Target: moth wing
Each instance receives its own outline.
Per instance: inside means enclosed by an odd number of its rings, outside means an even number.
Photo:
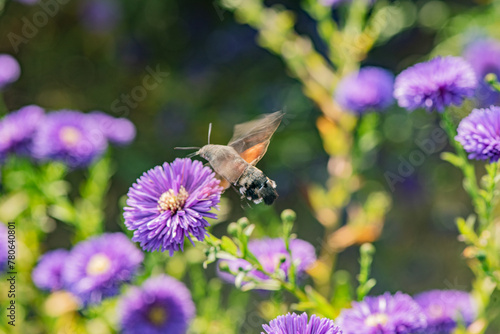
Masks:
[[[266,152],[272,136],[277,129],[284,115],[280,110],[271,114],[265,115],[258,119],[251,121],[235,125],[233,136],[227,145],[233,147],[240,155],[244,160],[253,165],[254,165],[263,157]]]

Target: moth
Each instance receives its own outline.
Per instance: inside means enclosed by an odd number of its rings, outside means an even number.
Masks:
[[[220,177],[222,186],[226,189],[231,185],[237,188],[242,196],[252,201],[257,204],[263,202],[269,206],[277,199],[278,195],[275,182],[267,177],[262,171],[255,166],[261,159],[266,152],[273,134],[277,129],[285,113],[280,111],[265,115],[255,120],[235,125],[233,136],[227,145],[222,145],[208,144],[204,146],[195,153],[208,161],[214,170]]]

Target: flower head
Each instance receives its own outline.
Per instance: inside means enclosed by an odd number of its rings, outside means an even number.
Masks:
[[[118,294],[120,286],[125,282],[130,281],[142,262],[144,257],[143,253],[135,247],[125,235],[121,233],[109,233],[86,240],[76,245],[70,253],[63,269],[63,281],[68,290],[78,297],[84,304],[91,303],[99,303],[102,299]]]
[[[50,159],[55,160],[61,160],[71,167],[82,167],[87,166],[103,153],[107,147],[107,141],[99,126],[93,118],[83,113],[75,111],[65,110],[50,113],[46,115],[45,119],[40,126],[34,138],[33,153],[37,158],[44,160]]]
[[[0,91],[8,85],[18,80],[21,73],[21,69],[19,64],[15,58],[7,54],[0,54]]]
[[[127,206],[124,213],[125,223],[128,229],[134,231],[133,241],[140,242],[141,247],[146,251],[167,250],[172,254],[176,250],[183,249],[185,236],[191,241],[191,235],[200,241],[204,239],[207,233],[205,228],[210,225],[205,218],[216,218],[215,214],[209,211],[219,203],[222,190],[217,179],[211,169],[203,166],[201,162],[188,159],[176,159],[172,164],[165,163],[146,172],[129,188]]]
[[[344,108],[359,114],[372,110],[382,110],[390,106],[393,101],[393,92],[394,76],[388,71],[381,68],[373,67],[366,67],[345,77],[340,81],[336,90],[335,98],[338,103]]]
[[[121,299],[119,308],[121,315],[120,323],[123,334],[160,334],[164,333],[177,334],[185,334],[189,323],[195,314],[195,306],[193,302],[189,291],[184,284],[171,277],[165,275],[161,275],[147,279],[140,288],[134,287]]]
[[[398,101],[398,105],[411,111],[420,108],[425,108],[429,111],[435,110],[442,112],[444,108],[453,104],[460,105],[466,97],[470,97],[474,94],[477,84],[476,76],[473,69],[463,58],[447,56],[449,57],[437,57],[429,61],[417,64],[403,71],[396,77],[394,89],[394,96]]]
[[[500,107],[493,106],[485,109],[473,109],[471,113],[460,122],[457,131],[458,135],[454,138],[464,147],[465,151],[469,153],[469,159],[486,160],[493,162],[499,161],[500,156]]]
[[[63,288],[62,272],[68,256],[69,252],[62,249],[52,251],[48,252],[43,255],[34,269],[32,273],[32,279],[34,283],[39,289],[55,291]]]
[[[427,324],[425,315],[419,305],[408,295],[399,292],[394,295],[387,293],[383,295],[375,297],[367,297],[361,302],[353,302],[353,307],[342,311],[340,315],[336,320],[337,324],[342,328],[344,334],[408,334],[417,333],[425,328]]]
[[[500,42],[493,39],[481,39],[470,43],[466,47],[463,52],[463,57],[467,60],[474,70],[478,79],[479,83],[475,96],[478,101],[480,106],[487,106],[499,103],[500,101],[500,94],[492,89],[484,80],[485,76],[490,73],[493,73],[500,77]]]
[[[280,238],[271,239],[271,238],[251,240],[248,244],[249,249],[256,257],[262,265],[264,270],[269,273],[274,273],[278,268],[284,272],[287,277],[291,267],[290,256],[286,248],[284,240]],[[305,270],[313,264],[316,260],[315,248],[309,243],[303,240],[297,239],[293,239],[290,243],[291,258],[295,266],[296,273],[299,277],[304,274]],[[241,268],[244,270],[250,270],[252,265],[243,259],[224,261],[228,266],[230,271],[236,273]],[[262,280],[269,279],[264,273],[252,269],[247,276],[255,279]],[[219,276],[226,281],[232,283],[235,281],[235,277],[231,274],[219,270]]]
[[[11,112],[0,121],[0,157],[12,152],[20,154],[30,154],[34,135],[37,127],[43,121],[44,115],[44,111],[42,108],[35,105],[30,105],[22,108],[17,111]]]
[[[343,334],[342,330],[331,320],[326,318],[320,318],[313,314],[309,320],[306,313],[299,315],[293,313],[289,313],[286,315],[279,316],[268,324],[270,325],[263,325],[264,332],[262,334],[315,334]]]
[[[89,114],[94,118],[105,137],[111,142],[118,145],[126,145],[133,141],[136,134],[136,130],[134,124],[126,118],[115,118],[111,116],[101,112],[96,111]]]
[[[431,290],[415,296],[415,301],[421,306],[427,317],[428,325],[425,332],[427,334],[450,334],[457,327],[457,323],[461,322],[468,327],[475,319],[477,315],[477,306],[469,293],[463,291],[451,290]]]

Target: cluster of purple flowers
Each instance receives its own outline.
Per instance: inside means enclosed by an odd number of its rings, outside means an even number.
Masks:
[[[418,295],[413,298],[408,295],[399,292],[393,295],[389,293],[374,297],[367,297],[361,302],[353,302],[352,308],[343,310],[334,322],[328,319],[322,319],[313,315],[308,322],[308,318],[305,313],[301,315],[291,314],[280,316],[263,327],[265,331],[261,334],[294,334],[298,333],[319,334],[410,334],[414,333],[437,334],[451,334],[458,324],[469,325],[474,321],[477,315],[477,308],[471,296],[467,292],[452,290],[433,290]]]
[[[297,239],[290,240],[290,255],[287,250],[284,240],[280,238],[271,239],[269,238],[252,240],[248,244],[248,248],[259,261],[267,273],[274,273],[278,269],[282,271],[287,278],[290,273],[290,268],[292,263],[294,264],[296,273],[299,278],[304,274],[305,270],[311,266],[316,260],[315,248],[309,243],[303,240]],[[230,283],[235,283],[235,277],[232,273],[237,273],[240,269],[248,271],[247,278],[262,281],[270,278],[265,274],[252,268],[252,265],[246,261],[241,259],[235,260],[223,260],[227,265],[229,272],[218,270],[219,277]]]
[[[143,253],[134,246],[127,236],[121,233],[111,233],[88,239],[76,245],[71,251],[59,250],[48,252],[42,257],[32,273],[33,282],[39,289],[54,291],[63,289],[70,292],[79,299],[82,305],[99,303],[105,298],[117,295],[122,284],[132,280],[144,258]]]
[[[450,56],[446,57],[437,57],[429,61],[414,65],[401,72],[395,79],[391,73],[383,69],[375,67],[366,67],[345,77],[339,82],[334,97],[341,107],[357,114],[362,114],[368,111],[381,111],[392,105],[393,97],[397,99],[399,106],[412,111],[418,108],[424,108],[431,111],[443,112],[445,108],[451,105],[460,105],[464,99],[474,96],[478,83],[475,71],[469,63],[462,58]],[[486,71],[482,67],[481,71]]]
[[[185,237],[193,243],[192,237],[202,242],[207,234],[206,228],[210,225],[205,218],[216,218],[216,214],[210,212],[213,208],[217,208],[222,191],[214,172],[199,161],[193,161],[189,159],[176,159],[172,164],[165,163],[146,172],[133,184],[128,193],[127,205],[124,209],[125,224],[129,230],[134,231],[133,241],[138,242],[145,251],[169,251],[170,255],[179,249],[183,250]]]
[[[35,105],[30,105],[10,113],[0,121],[0,158],[4,158],[11,153],[30,156],[39,161],[54,160],[61,161],[73,168],[83,167],[87,166],[103,154],[109,142],[119,145],[129,144],[135,138],[135,127],[128,119],[116,118],[100,112],[85,113],[69,110],[56,111],[45,114],[43,109]]]

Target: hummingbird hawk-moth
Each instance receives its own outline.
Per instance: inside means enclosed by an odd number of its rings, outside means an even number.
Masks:
[[[251,121],[235,125],[233,136],[227,145],[221,145],[207,144],[195,153],[207,160],[214,170],[221,177],[221,185],[226,189],[231,185],[235,186],[243,196],[257,204],[263,201],[265,204],[270,205],[275,201],[278,196],[276,189],[276,183],[270,179],[259,169],[255,166],[259,160],[263,157],[267,150],[271,137],[278,127],[284,115],[285,114],[280,111],[265,115],[258,119]]]

